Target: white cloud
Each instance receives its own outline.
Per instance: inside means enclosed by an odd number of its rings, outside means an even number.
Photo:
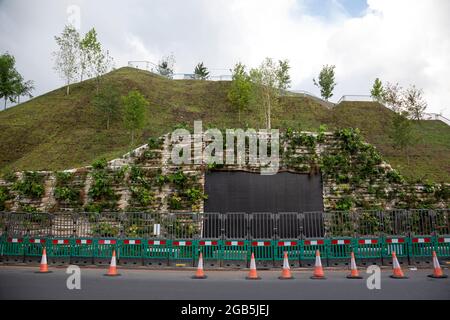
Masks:
[[[450,86],[447,76],[450,72],[450,20],[446,17],[450,9],[450,0],[368,0],[368,10],[359,17],[351,17],[338,0],[332,1],[325,16],[312,16],[307,9],[307,0],[226,0],[120,1],[48,1],[33,2],[21,0],[0,1],[0,49],[9,51],[16,56],[18,66],[27,79],[35,79],[38,91],[42,93],[62,84],[53,73],[50,55],[54,47],[53,36],[60,32],[67,20],[66,9],[68,5],[75,4],[80,6],[83,33],[93,26],[97,29],[104,46],[110,50],[118,66],[125,66],[128,60],[146,59],[157,62],[161,56],[173,52],[176,58],[176,72],[191,72],[196,62],[203,61],[211,68],[230,68],[238,59],[251,66],[257,66],[265,56],[269,56],[277,59],[286,58],[290,60],[292,67],[293,88],[319,92],[311,83],[323,64],[335,64],[338,84],[333,99],[337,100],[344,94],[368,94],[375,77],[406,86],[413,83],[424,89],[430,112],[443,112],[450,118]]]

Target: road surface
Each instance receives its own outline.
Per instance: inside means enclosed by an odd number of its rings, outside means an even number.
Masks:
[[[67,279],[70,275],[65,273],[66,268],[50,268],[54,272],[47,274],[36,274],[37,267],[24,267],[0,266],[0,299],[187,299],[191,300],[202,299],[226,300],[265,299],[376,299],[450,299],[450,279],[433,279],[426,277],[432,270],[404,270],[410,279],[400,280],[389,278],[391,270],[381,270],[381,289],[368,290],[365,279],[370,276],[363,271],[364,280],[350,280],[345,278],[347,271],[337,271],[325,270],[327,280],[310,280],[311,271],[293,271],[294,280],[278,280],[279,271],[259,271],[258,275],[263,279],[254,281],[245,280],[246,271],[207,271],[208,278],[204,280],[195,280],[190,278],[194,272],[187,270],[168,270],[120,269],[121,277],[104,277],[105,270],[100,268],[81,268],[81,290],[68,290],[66,284]]]

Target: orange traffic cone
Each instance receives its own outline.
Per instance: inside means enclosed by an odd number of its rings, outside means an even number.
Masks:
[[[200,251],[199,258],[198,267],[196,273],[192,278],[195,279],[205,279],[208,277],[204,274],[203,265],[203,259],[202,254]]]
[[[404,276],[404,275],[399,263],[395,252],[392,252],[393,264],[393,274],[389,276],[395,279],[406,279],[409,277]]]
[[[433,274],[429,275],[428,276],[428,277],[435,278],[448,278],[448,276],[444,274],[441,268],[435,251],[433,251],[433,266],[434,270]]]
[[[294,279],[290,271],[290,268],[288,260],[288,255],[286,251],[284,254],[283,265],[283,267],[281,275],[279,278],[279,279],[284,280],[290,279]]]
[[[359,275],[359,272],[357,268],[355,258],[353,250],[351,253],[351,264],[350,269],[351,267],[351,273],[348,275],[347,276],[348,279],[362,279],[364,278]]]
[[[116,261],[116,255],[115,250],[113,250],[112,257],[109,269],[107,274],[104,275],[107,276],[119,276],[121,275],[117,272]]]
[[[251,257],[250,266],[250,270],[248,276],[245,278],[248,280],[257,280],[261,279],[257,274],[256,268],[256,264],[254,256],[254,253],[252,253]]]
[[[324,275],[324,273],[321,262],[320,254],[319,250],[316,250],[316,254],[315,267],[313,275],[311,278],[312,279],[326,279],[326,277]]]
[[[43,252],[40,264],[40,269],[35,273],[50,273],[53,271],[49,271],[48,268],[47,257],[46,253],[46,249],[44,246],[43,251]]]

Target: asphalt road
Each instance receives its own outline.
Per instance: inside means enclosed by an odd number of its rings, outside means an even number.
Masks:
[[[311,271],[293,271],[295,280],[278,280],[279,271],[259,271],[258,275],[263,279],[254,281],[245,280],[246,271],[207,271],[208,278],[204,280],[192,280],[193,271],[183,270],[152,270],[134,269],[120,270],[121,277],[104,277],[105,270],[81,268],[81,290],[67,290],[66,281],[69,276],[64,268],[52,268],[53,272],[48,274],[36,274],[36,267],[22,267],[0,266],[0,299],[165,299],[191,300],[202,299],[224,300],[293,299],[441,299],[450,300],[450,279],[433,279],[426,277],[432,270],[404,270],[409,279],[401,280],[389,278],[390,270],[382,270],[381,275],[381,289],[368,290],[365,279],[370,275],[361,272],[365,280],[351,280],[344,278],[348,271],[337,271],[325,270],[327,280],[310,280]]]

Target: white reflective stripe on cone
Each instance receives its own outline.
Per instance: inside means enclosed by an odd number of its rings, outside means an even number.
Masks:
[[[396,254],[394,257],[393,266],[394,269],[400,268],[399,262],[398,262]]]
[[[198,269],[203,269],[203,258],[204,257],[200,256],[198,264]]]
[[[353,254],[351,261],[351,269],[357,269],[357,268],[356,264],[355,259]]]
[[[440,265],[436,254],[435,256],[434,254],[433,259],[433,265],[434,269],[436,269],[440,268]]]
[[[283,268],[286,269],[290,269],[290,268],[287,257],[285,257],[283,263]]]
[[[316,255],[315,264],[315,266],[322,266],[321,261],[320,255]]]
[[[117,256],[113,255],[111,261],[111,266],[116,267],[116,257]]]
[[[46,254],[44,254],[42,255],[41,264],[47,264],[47,258]]]
[[[252,260],[251,258],[250,269],[256,269],[256,265],[254,257]]]

